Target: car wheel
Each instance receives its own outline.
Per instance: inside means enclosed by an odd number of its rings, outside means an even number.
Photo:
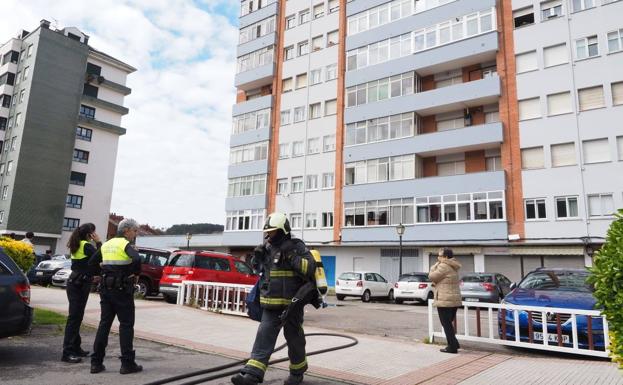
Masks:
[[[430,291],[427,296],[426,302],[425,300],[424,303],[427,304],[428,304],[428,301],[432,299],[434,299],[434,293],[431,291]]]
[[[336,296],[337,300],[342,301],[345,299],[345,295],[337,294]]]
[[[397,304],[403,304],[404,300],[399,298],[395,298],[394,301]]]
[[[176,304],[177,302],[177,298],[169,295],[164,295],[164,298],[166,302],[172,304]]]
[[[390,290],[388,294],[388,299],[390,302],[394,300],[394,294],[393,290]]]
[[[144,278],[140,278],[137,284],[138,288],[137,292],[140,296],[144,297],[151,292],[151,290],[150,283]]]
[[[371,294],[369,290],[367,290],[363,293],[362,298],[362,302],[370,302],[371,298]]]

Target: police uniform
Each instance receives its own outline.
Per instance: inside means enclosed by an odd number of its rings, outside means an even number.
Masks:
[[[71,268],[72,272],[67,282],[66,292],[69,303],[69,308],[65,331],[62,356],[64,361],[72,362],[70,357],[83,357],[89,353],[81,349],[81,344],[80,327],[82,322],[91,286],[92,276],[89,272],[88,265],[88,259],[96,252],[96,248],[92,244],[85,240],[81,240],[77,251],[71,254],[71,259],[72,263]]]
[[[95,268],[101,263],[102,277],[100,293],[101,301],[101,318],[96,335],[91,358],[91,372],[102,371],[93,368],[102,364],[104,358],[111,326],[116,315],[119,321],[119,332],[122,369],[135,366],[135,352],[133,348],[134,323],[135,319],[134,293],[134,280],[130,275],[138,275],[140,271],[140,256],[125,237],[115,237],[104,243],[100,249],[89,261],[89,265]]]

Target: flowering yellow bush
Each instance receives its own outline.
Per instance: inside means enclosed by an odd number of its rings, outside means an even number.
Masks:
[[[10,256],[22,270],[22,271],[27,272],[34,263],[35,259],[33,248],[29,245],[23,242],[14,240],[10,238],[6,237],[0,237],[0,245],[6,254]]]

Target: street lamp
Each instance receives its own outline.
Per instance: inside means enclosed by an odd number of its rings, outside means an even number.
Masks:
[[[192,237],[192,234],[190,233],[186,233],[187,246],[187,250],[190,250],[189,243],[190,245],[190,241]]]
[[[396,231],[399,237],[399,279],[401,275],[402,277],[402,237],[405,231],[405,227],[401,222],[400,224],[396,226]]]

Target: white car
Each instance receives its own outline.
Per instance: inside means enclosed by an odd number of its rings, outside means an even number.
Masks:
[[[394,284],[394,293],[395,303],[400,304],[406,301],[411,301],[426,302],[430,299],[434,299],[434,293],[432,283],[429,279],[427,273],[409,273],[407,274],[403,274],[399,279],[399,281]]]
[[[52,285],[62,287],[66,287],[67,285],[67,281],[72,272],[71,268],[65,268],[58,270],[52,277]]]
[[[335,289],[337,299],[341,301],[347,296],[360,297],[363,302],[368,302],[373,298],[385,298],[392,301],[394,294],[393,285],[390,283],[378,273],[359,271],[357,272],[346,272],[341,274],[337,279]]]

